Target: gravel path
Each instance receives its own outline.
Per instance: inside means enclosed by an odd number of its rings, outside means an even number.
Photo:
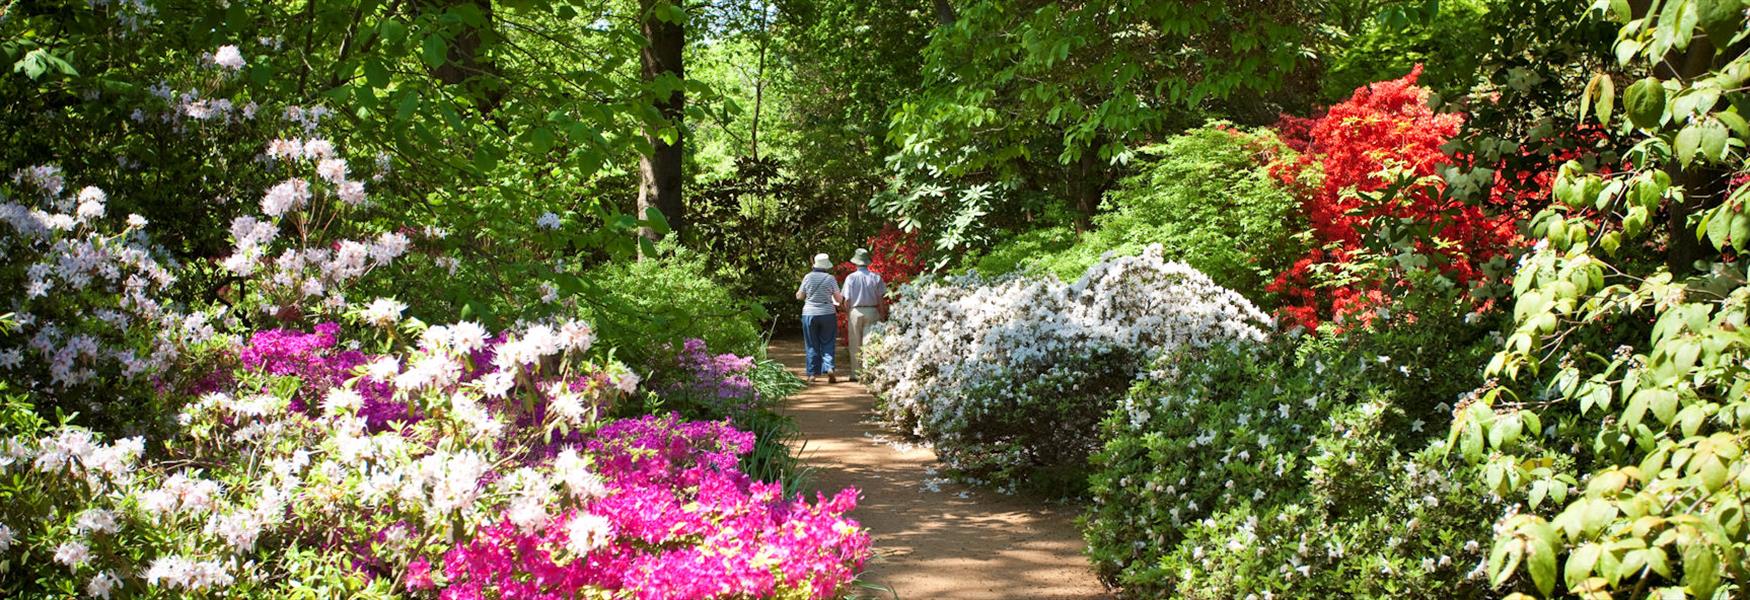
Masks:
[[[844,382],[829,386],[823,379],[788,400],[784,410],[796,419],[806,443],[801,454],[805,465],[814,469],[814,482],[824,491],[853,486],[862,490],[861,502],[853,515],[872,531],[877,553],[862,581],[884,589],[864,593],[864,597],[909,600],[1055,599],[1059,600],[1109,598],[1083,557],[1085,545],[1073,522],[1072,508],[1042,506],[1021,498],[947,482],[931,449],[909,445],[869,419],[874,400],[861,384]],[[800,375],[804,357],[801,340],[774,340],[768,352]]]

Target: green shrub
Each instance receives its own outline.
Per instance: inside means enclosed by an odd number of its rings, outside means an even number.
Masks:
[[[1288,149],[1267,130],[1241,131],[1217,122],[1138,150],[1151,159],[1109,193],[1091,231],[1079,235],[1058,226],[1031,232],[993,248],[971,265],[987,276],[1020,271],[1054,274],[1071,281],[1106,254],[1135,255],[1150,244],[1161,243],[1167,250],[1166,259],[1185,261],[1223,285],[1255,301],[1264,301],[1264,283],[1301,254],[1295,201],[1269,173],[1268,164]]]
[[[1514,501],[1489,493],[1487,470],[1446,464],[1444,434],[1454,406],[1469,397],[1479,366],[1494,342],[1486,325],[1461,323],[1459,316],[1420,315],[1412,322],[1400,317],[1397,329],[1340,337],[1284,339],[1270,344],[1225,346],[1189,361],[1166,355],[1104,421],[1105,447],[1093,457],[1092,506],[1082,522],[1100,576],[1132,597],[1240,598],[1245,597],[1476,597],[1489,590],[1483,569],[1494,520]]]
[[[758,303],[738,298],[716,280],[705,258],[695,252],[665,246],[659,255],[641,260],[610,263],[587,271],[579,277],[578,317],[595,325],[601,343],[618,350],[628,364],[648,364],[654,357],[647,354],[659,348],[679,348],[687,338],[703,339],[713,350],[747,356],[764,356],[764,347],[758,323],[766,314]]]
[[[962,271],[974,270],[983,275],[992,277],[1024,271],[1032,267],[1037,268],[1038,261],[1071,250],[1082,237],[1067,226],[1052,226],[1025,232],[993,247],[975,260],[969,260]],[[1072,279],[1081,272],[1077,272],[1069,275],[1059,274],[1059,279]]]

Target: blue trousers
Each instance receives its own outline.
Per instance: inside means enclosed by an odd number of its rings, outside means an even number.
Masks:
[[[833,373],[837,332],[836,314],[825,315],[804,315],[802,321],[806,351],[806,375],[811,376]]]

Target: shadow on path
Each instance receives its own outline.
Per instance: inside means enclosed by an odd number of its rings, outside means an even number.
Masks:
[[[862,581],[892,589],[901,600],[1076,599],[1109,598],[1083,556],[1085,545],[1073,522],[1072,509],[1041,506],[1022,499],[940,480],[939,465],[932,450],[898,442],[898,436],[869,421],[874,400],[861,384],[844,382],[829,386],[823,379],[787,401],[783,411],[795,418],[806,443],[801,460],[815,471],[815,483],[825,491],[857,486],[863,494],[854,516],[872,532],[877,553]],[[768,353],[800,375],[804,357],[800,340],[773,340]],[[884,598],[889,594],[870,592],[865,597]],[[931,491],[930,481],[940,490]]]

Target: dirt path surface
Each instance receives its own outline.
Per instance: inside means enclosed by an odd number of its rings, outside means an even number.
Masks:
[[[823,379],[786,402],[785,411],[796,419],[806,444],[801,455],[805,465],[813,468],[816,484],[825,491],[855,486],[863,491],[855,517],[872,532],[877,554],[862,580],[891,590],[900,600],[1077,599],[1109,598],[1081,554],[1086,547],[1073,522],[1074,512],[1067,508],[1042,506],[1025,499],[948,482],[936,470],[940,467],[932,450],[907,444],[869,419],[874,400],[861,384],[844,382],[829,386]],[[800,375],[804,362],[801,340],[774,340],[768,352]],[[868,598],[893,598],[885,591],[864,593]]]

